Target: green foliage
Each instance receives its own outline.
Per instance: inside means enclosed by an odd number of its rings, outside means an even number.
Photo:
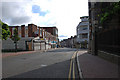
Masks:
[[[20,40],[20,36],[19,38],[17,29],[14,29],[14,33],[11,39],[15,42],[13,43],[15,43]]]
[[[80,43],[83,45],[87,45],[88,41],[87,43],[87,40],[84,41]]]
[[[120,0],[119,2],[113,3],[109,6],[105,7],[107,8],[101,9],[103,13],[101,14],[97,14],[100,15],[101,19],[100,17],[100,23],[102,24],[106,22],[107,21],[112,19],[112,16],[119,15],[120,13]]]
[[[17,41],[21,40],[20,39],[19,35],[18,37],[18,32],[16,28],[14,29],[14,33],[11,39],[14,41],[15,45],[15,51],[17,51]]]
[[[2,23],[0,19],[0,40],[2,37]]]
[[[110,14],[107,12],[105,12],[101,18],[100,23],[102,23],[107,20]]]
[[[88,43],[86,39],[85,41],[81,42],[81,48],[87,48],[87,43]]]
[[[2,31],[2,35],[1,33],[0,36],[3,36],[1,37],[3,41],[4,40],[5,40],[9,37],[10,33],[8,25],[4,23],[0,20],[0,31]]]

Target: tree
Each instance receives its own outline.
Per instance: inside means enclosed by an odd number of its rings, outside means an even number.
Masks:
[[[87,48],[87,42],[88,44],[87,40],[81,42],[81,47],[83,48]]]
[[[14,33],[11,39],[14,41],[15,47],[15,51],[17,51],[17,43],[20,39],[19,35],[18,37],[18,32],[16,28],[14,29]]]
[[[106,7],[101,9],[102,11],[102,15],[101,13],[97,15],[101,17],[100,19],[100,23],[103,24],[107,22],[105,21],[109,21],[113,19],[112,18],[113,16],[117,16],[120,17],[119,13],[120,15],[120,1],[118,2],[113,2],[111,5],[107,6]],[[101,5],[104,5],[104,3],[101,3]]]
[[[0,20],[0,33],[1,31],[2,29],[2,35],[0,34],[0,37],[2,37],[2,40],[5,40],[9,37],[10,33],[8,25],[4,23]],[[1,27],[2,25],[2,28]]]
[[[0,39],[2,39],[2,23],[0,19]]]

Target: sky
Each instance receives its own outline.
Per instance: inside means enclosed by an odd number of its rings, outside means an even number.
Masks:
[[[0,11],[2,15],[1,17],[0,15],[0,19],[3,19],[1,20],[9,25],[17,25],[19,26],[25,24],[26,26],[31,23],[32,23],[38,26],[45,27],[49,27],[56,26],[58,28],[58,32],[59,38],[60,40],[69,38],[70,37],[76,35],[76,28],[80,21],[80,17],[84,16],[88,16],[88,0],[17,0],[2,0],[2,4],[0,1]]]

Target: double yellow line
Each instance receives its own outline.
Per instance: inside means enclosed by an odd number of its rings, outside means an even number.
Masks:
[[[74,69],[74,63],[73,60],[75,57],[76,56],[76,53],[77,51],[73,55],[71,59],[71,62],[70,63],[69,75],[68,78],[69,80],[71,80],[71,78],[73,78],[73,80],[75,80],[75,69]],[[71,74],[72,74],[72,75]],[[71,76],[72,76],[72,77]]]

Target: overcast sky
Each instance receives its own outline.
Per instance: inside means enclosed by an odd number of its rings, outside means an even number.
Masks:
[[[13,0],[3,0],[2,5],[0,9],[2,13],[2,17],[0,17],[1,20],[9,25],[21,25],[25,24],[26,26],[31,23],[35,24],[42,27],[56,26],[58,29],[59,39],[65,39],[70,37],[76,35],[76,28],[80,21],[80,17],[83,16],[88,16],[88,0],[21,0],[17,1]]]

